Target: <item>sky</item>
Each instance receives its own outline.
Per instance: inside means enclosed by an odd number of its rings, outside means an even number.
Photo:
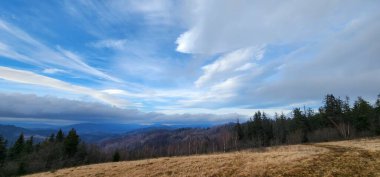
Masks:
[[[324,95],[331,93],[342,97],[349,96],[353,100],[360,96],[373,102],[380,92],[380,0],[318,0],[259,1],[255,0],[141,0],[137,1],[125,0],[92,1],[88,0],[37,1],[0,1],[0,121],[40,122],[62,124],[89,122],[194,124],[201,123],[222,123],[246,119],[256,111],[261,110],[271,114],[275,112],[287,114],[292,108],[306,106],[314,108],[321,106]]]

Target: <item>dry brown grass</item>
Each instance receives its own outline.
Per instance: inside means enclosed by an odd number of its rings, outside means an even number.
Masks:
[[[380,137],[375,137],[377,138],[366,138],[354,140],[340,141],[324,143],[319,143],[322,144],[331,145],[347,147],[364,149],[372,152],[379,151],[380,151]]]
[[[380,143],[379,139],[345,141],[305,145],[300,145],[282,146],[257,150],[207,155],[199,155],[184,157],[161,158],[145,160],[98,164],[71,168],[31,175],[29,176],[131,176],[135,177],[144,176],[356,176],[380,176],[380,151],[379,147]]]
[[[351,176],[380,176],[380,151],[379,147],[380,143],[379,138],[365,139],[333,142],[313,144],[311,145],[317,147],[325,148],[329,149],[329,152],[321,154],[318,156],[308,160],[306,163],[301,163],[290,169],[285,170],[280,173],[276,173],[276,175],[283,176],[340,176],[344,177]]]

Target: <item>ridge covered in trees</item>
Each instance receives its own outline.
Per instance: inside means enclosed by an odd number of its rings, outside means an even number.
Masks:
[[[167,130],[135,134],[129,134],[123,137],[108,140],[101,143],[101,148],[111,152],[119,150],[120,160],[133,160],[145,158],[151,158],[163,156],[174,156],[232,151],[241,149],[312,142],[316,142],[348,139],[380,135],[380,95],[374,105],[360,97],[351,105],[348,97],[341,99],[330,94],[325,97],[323,102],[323,106],[316,110],[309,108],[294,108],[289,115],[281,114],[276,114],[270,118],[265,112],[257,111],[247,122],[239,123],[227,124],[206,129],[179,129],[171,131]]]
[[[0,176],[17,176],[29,173],[59,169],[60,168],[68,167],[86,164],[104,162],[106,161],[105,157],[97,147],[87,145],[80,141],[75,129],[71,129],[66,137],[61,129],[55,134],[51,134],[45,141],[37,143],[33,141],[33,136],[26,138],[22,132],[15,143],[7,149],[7,142],[0,134]]]
[[[369,136],[373,136],[380,135],[380,94],[374,106],[367,101],[360,97],[351,105],[348,97],[342,99],[331,94],[327,94],[324,100],[324,105],[319,108],[317,112],[310,108],[294,108],[289,117],[282,114],[275,114],[273,118],[269,118],[266,113],[258,111],[246,122],[241,124],[238,122],[235,127],[235,134],[239,142],[240,147],[256,147],[276,145],[326,141],[333,140],[348,139]]]
[[[22,133],[15,142],[8,148],[6,140],[0,135],[0,176],[12,176],[88,164],[114,161],[133,160],[166,156],[174,156],[232,151],[247,148],[262,147],[280,145],[348,139],[380,135],[380,94],[374,104],[372,104],[360,97],[351,105],[348,97],[342,99],[330,94],[323,99],[323,105],[317,111],[310,108],[294,108],[289,115],[275,113],[274,117],[270,117],[264,112],[257,111],[248,121],[242,123],[238,122],[209,128],[185,128],[174,130],[159,130],[130,134],[121,137],[108,140],[96,145],[87,144],[82,141],[76,131],[72,129],[66,134],[60,129],[56,134],[52,134],[42,142],[35,142],[32,136],[26,137]]]

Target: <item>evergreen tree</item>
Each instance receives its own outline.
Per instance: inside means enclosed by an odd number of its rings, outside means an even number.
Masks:
[[[7,143],[5,139],[0,135],[0,166],[1,168],[6,158],[6,151],[7,151],[6,147],[6,143]]]
[[[380,109],[380,93],[377,97],[377,99],[375,105],[375,109]]]
[[[262,137],[263,132],[262,127],[262,121],[261,112],[259,111],[254,114],[254,118],[252,124],[253,124],[252,126],[252,130],[250,131],[254,132],[252,134],[253,138],[257,141],[260,141],[259,144],[262,145],[262,140],[261,142],[263,135]]]
[[[271,120],[267,117],[265,113],[263,113],[262,116],[262,132],[263,130],[262,135],[263,135],[262,140],[262,145],[265,146],[269,146],[270,144],[270,142],[273,137],[273,125]]]
[[[113,162],[117,162],[120,161],[120,155],[118,150],[114,152],[113,157]]]
[[[308,123],[306,117],[306,115],[301,112],[300,108],[295,108],[293,111],[293,120],[295,123],[295,129],[300,131],[301,133],[301,143],[308,142],[308,140],[307,133],[309,128],[308,127]]]
[[[380,94],[379,94],[375,104],[374,111],[375,112],[373,125],[374,128],[373,128],[376,135],[380,135]]]
[[[276,132],[274,136],[278,139],[279,143],[285,144],[286,142],[286,137],[288,133],[289,130],[288,129],[286,116],[282,113],[279,117],[277,116],[276,115],[275,122],[275,128]]]
[[[33,136],[32,136],[26,141],[25,146],[25,150],[27,153],[31,153],[33,150],[33,142],[34,144],[33,140]]]
[[[54,142],[55,140],[55,135],[56,134],[52,133],[49,138],[48,141],[50,142]]]
[[[11,149],[11,157],[15,158],[21,154],[24,150],[25,144],[24,135],[22,132],[19,137],[16,141]]]
[[[344,111],[343,111],[346,104],[339,98],[335,98],[332,94],[328,94],[325,98],[325,104],[323,110],[320,109],[325,118],[330,121],[331,124],[333,125],[343,138],[348,138],[350,135],[350,120],[346,117],[343,115]]]
[[[76,132],[75,129],[71,129],[68,134],[67,136],[64,140],[64,149],[65,153],[69,156],[73,156],[77,152],[79,141],[79,137]]]
[[[69,148],[71,143],[73,151],[64,151],[65,143],[49,143],[48,138],[45,142],[34,145],[34,141],[33,137],[25,139],[24,134],[21,134],[9,150],[9,156],[6,152],[6,142],[2,136],[0,136],[0,176],[19,176],[30,173],[38,172],[42,170],[47,170],[73,166],[78,165],[93,163],[105,162],[107,158],[107,155],[95,146],[89,147],[84,143],[80,143],[75,151],[75,143],[79,141],[79,137],[76,134],[75,130],[72,130],[68,139],[64,141]],[[69,156],[70,152],[76,152],[74,155]]]
[[[372,112],[373,110],[372,106],[366,101],[363,98],[359,97],[358,96],[358,100],[354,103],[353,111],[355,126],[358,131],[371,130],[369,129],[370,127],[371,119],[373,116]]]
[[[350,104],[349,97],[346,97],[346,98],[342,105],[342,111],[343,117],[344,117],[346,121],[351,123],[352,121],[352,109],[350,108]]]
[[[57,133],[56,137],[56,141],[59,142],[63,142],[64,138],[65,138],[64,135],[63,131],[60,129]]]
[[[242,140],[244,137],[244,133],[240,123],[239,124],[239,120],[238,119],[235,127],[238,140]]]

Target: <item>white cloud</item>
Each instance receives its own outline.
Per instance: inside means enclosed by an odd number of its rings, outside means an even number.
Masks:
[[[126,94],[127,92],[123,90],[117,89],[106,89],[108,90],[103,90],[101,91],[109,94]]]
[[[78,94],[87,95],[92,97],[103,102],[114,106],[123,107],[127,105],[126,101],[118,99],[107,94],[93,89],[76,85],[71,84],[55,79],[41,75],[39,75],[29,71],[19,70],[14,69],[0,66],[0,78],[11,81],[19,83],[36,85],[49,87],[67,91]]]
[[[233,108],[234,107],[226,108],[213,109],[197,108],[188,108],[185,110],[180,108],[174,107],[159,107],[157,112],[166,114],[170,115],[181,114],[203,114],[224,115],[232,115],[236,116],[229,119],[233,121],[239,118],[241,120],[245,120],[252,116],[255,112],[260,111],[264,112],[263,111],[271,116],[272,116],[276,113],[282,113],[287,114],[291,112],[292,108],[279,108],[273,107],[275,108],[257,109]]]
[[[235,69],[235,71],[245,71],[251,69],[256,66],[258,65],[254,63],[247,63]]]
[[[196,95],[195,93],[192,97],[183,97],[179,99],[177,104],[187,109],[190,108],[211,108],[213,109],[218,108],[225,107],[225,104],[238,95],[238,90],[242,85],[242,80],[240,76],[234,76],[236,77],[231,77],[221,82],[216,83],[212,85],[208,88],[207,89],[195,90]]]
[[[219,58],[212,63],[203,67],[202,68],[204,72],[202,76],[201,76],[195,81],[195,85],[198,87],[206,86],[216,82],[222,81],[228,78],[232,75],[237,73],[233,73],[233,71],[243,70],[247,70],[247,64],[252,67],[252,63],[256,60],[260,60],[263,56],[265,49],[262,47],[248,47],[231,52],[224,55]]]
[[[140,90],[136,92],[131,92],[126,90],[116,89],[107,89],[101,91],[108,94],[115,95],[124,96],[128,98],[138,98],[138,99],[150,102],[154,101],[166,103],[169,102],[174,99],[189,99],[199,97],[203,94],[198,91],[185,89],[186,90],[180,89],[162,90],[158,89]]]
[[[5,44],[0,41],[0,54],[5,57],[10,58],[12,58],[21,61],[26,61],[30,63],[34,63],[37,62],[27,56],[24,55],[17,52],[11,47],[6,44]],[[0,22],[1,24],[1,20]]]
[[[264,47],[260,46],[261,47],[249,47],[230,52],[223,55],[210,64],[203,67],[204,73],[194,82],[199,84],[196,88],[191,87],[174,89],[143,89],[131,91],[120,89],[106,89],[102,92],[125,97],[131,99],[137,99],[143,102],[155,105],[156,108],[157,103],[166,105],[169,104],[174,104],[179,105],[186,109],[188,108],[203,107],[212,108],[219,107],[226,104],[229,101],[237,96],[240,88],[246,84],[247,78],[256,76],[261,73],[261,68],[254,63],[262,59],[265,51]]]
[[[62,48],[63,47],[57,47],[56,49],[48,47],[22,30],[15,26],[0,19],[0,55],[8,58],[37,66],[44,68],[52,67],[54,68],[59,67],[59,69],[63,69],[74,70],[84,73],[99,77],[104,79],[111,80],[117,82],[121,82],[120,80],[109,75],[90,66],[84,62],[85,60],[84,58],[75,53]],[[9,47],[11,46],[17,46],[17,48]]]
[[[341,25],[350,21],[354,16],[366,15],[368,7],[379,5],[376,1],[359,1],[351,0],[345,1],[333,0],[324,0],[314,1],[310,0],[302,1],[293,0],[289,1],[282,1],[270,0],[266,1],[252,0],[241,0],[237,1],[223,0],[210,0],[208,1],[196,0],[185,4],[185,13],[183,20],[188,22],[187,30],[180,35],[177,40],[177,51],[187,53],[202,53],[213,54],[223,52],[227,52],[237,48],[242,48],[248,46],[254,46],[263,44],[280,43],[287,43],[303,41],[318,40],[322,37],[329,35],[338,29]]]
[[[276,100],[279,102],[302,102],[310,100],[321,99],[325,94],[332,93],[343,97],[349,95],[353,99],[358,96],[362,96],[368,98],[374,97],[379,93],[380,83],[378,77],[380,74],[380,62],[379,58],[380,54],[380,44],[376,41],[380,40],[380,22],[377,20],[380,16],[379,12],[374,15],[365,18],[358,18],[344,26],[342,30],[336,35],[330,37],[316,44],[306,46],[300,51],[289,56],[284,60],[277,74],[281,78],[261,84],[260,89],[249,93],[258,100]]]
[[[196,34],[200,32],[196,31],[198,30],[192,29],[188,31],[187,31],[182,34],[177,38],[176,43],[178,44],[176,50],[183,53],[203,53],[198,51],[194,51],[191,49],[195,48],[196,42],[195,40],[198,38],[198,34]]]
[[[380,27],[378,20],[380,13],[376,7],[380,5],[378,1],[331,1],[327,0],[317,1],[258,1],[242,0],[236,1],[220,0],[203,1],[199,0],[186,3],[184,8],[188,9],[183,17],[187,28],[177,39],[177,51],[192,54],[207,54],[212,56],[224,54],[214,62],[203,67],[203,73],[195,82],[196,87],[204,89],[203,97],[180,100],[186,104],[195,107],[207,106],[212,107],[229,107],[245,105],[249,107],[266,107],[298,105],[305,103],[320,103],[325,94],[332,93],[342,96],[375,96],[379,86],[378,79],[374,78],[380,74],[377,66],[379,53],[377,39]],[[228,57],[237,49],[242,49],[263,44],[267,44],[263,51],[268,54],[265,61],[250,61],[243,57]],[[226,96],[224,100],[217,99]]]
[[[90,43],[90,46],[92,46],[96,48],[106,48],[118,50],[122,50],[126,48],[127,40],[125,39],[104,39],[106,40],[102,40],[92,43]]]
[[[172,12],[176,11],[173,0],[142,0],[138,1],[128,0],[96,1],[86,0],[79,0],[74,3],[71,1],[64,1],[63,5],[66,11],[77,20],[86,31],[100,38],[107,38],[107,32],[115,30],[113,29],[127,26],[128,28],[130,23],[138,18],[139,23],[151,25],[172,25],[175,17]]]
[[[106,79],[117,82],[122,82],[121,80],[112,76],[106,74],[90,66],[83,62],[83,58],[80,56],[70,51],[64,49],[60,47],[57,47],[58,51],[63,55],[63,58],[68,59],[70,60],[70,64],[66,64],[69,69],[70,67],[87,73],[93,75]]]
[[[261,73],[261,69],[255,63],[263,58],[265,51],[264,45],[257,47],[250,47],[239,49],[223,55],[216,59],[214,62],[203,67],[203,73],[194,83],[196,88],[176,89],[157,89],[139,90],[132,92],[120,89],[109,89],[103,90],[103,92],[116,95],[124,96],[128,98],[136,98],[142,101],[151,103],[154,102],[160,102],[160,104],[177,104],[183,106],[184,108],[195,107],[219,107],[219,104],[225,104],[232,98],[236,97],[241,86],[244,85],[247,77],[252,77]],[[206,103],[212,103],[207,106]]]
[[[137,12],[142,14],[145,18],[146,21],[151,24],[170,24],[174,21],[172,19],[174,18],[172,12],[175,10],[174,7],[173,1],[169,0],[141,0],[139,1],[129,1],[129,3],[125,6],[129,6],[129,10],[133,12]]]
[[[45,69],[41,72],[48,74],[65,73],[67,72],[65,71],[60,69],[54,68],[47,68]]]

